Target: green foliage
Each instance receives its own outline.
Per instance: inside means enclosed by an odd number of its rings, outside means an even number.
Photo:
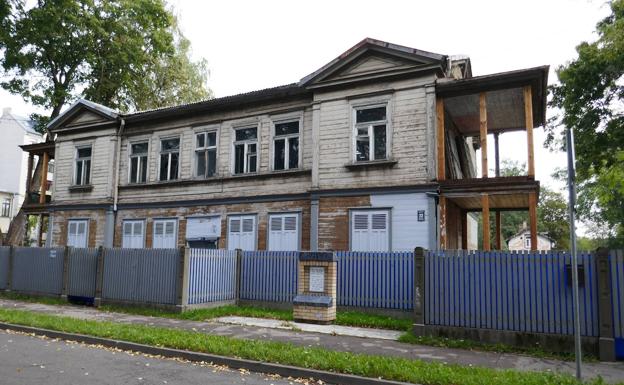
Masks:
[[[175,19],[162,0],[63,0],[39,1],[31,7],[22,0],[0,0],[0,12],[6,13],[7,8],[1,1],[12,1],[9,16],[2,18],[3,32],[0,36],[0,48],[4,48],[4,56],[1,63],[7,78],[0,85],[11,93],[21,95],[26,101],[50,111],[48,116],[33,115],[40,127],[59,114],[62,108],[79,96],[124,111],[144,105],[166,104],[193,101],[210,95],[205,85],[206,69],[204,60],[194,64],[188,57],[189,51],[188,41],[177,31]],[[149,84],[145,79],[171,75],[171,65],[177,65],[183,75],[170,77],[166,84]],[[153,93],[151,104],[142,102],[148,93]],[[169,72],[161,75],[157,72],[165,69]]]
[[[0,320],[10,323],[126,341],[155,346],[188,350],[226,356],[316,369],[363,376],[430,385],[458,385],[521,384],[526,385],[541,384],[574,385],[580,383],[570,375],[546,372],[519,371],[510,369],[503,370],[424,361],[377,355],[370,355],[333,351],[315,347],[302,347],[287,343],[256,340],[245,340],[181,330],[160,328],[141,325],[119,324],[112,322],[101,322],[33,313],[20,310],[0,309]],[[603,381],[599,378],[586,383],[591,384],[599,384]]]
[[[552,87],[552,99],[549,105],[560,109],[560,114],[549,128],[549,134],[546,144],[552,147],[560,147],[562,142],[563,128],[568,127],[573,130],[575,142],[578,200],[578,211],[581,218],[609,229],[609,236],[613,238],[612,244],[624,245],[624,116],[622,109],[624,98],[624,0],[616,0],[609,2],[611,14],[596,25],[598,39],[593,42],[583,42],[577,46],[578,58],[558,68],[557,72],[560,84]]]

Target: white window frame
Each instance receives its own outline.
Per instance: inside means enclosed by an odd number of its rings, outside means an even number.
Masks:
[[[378,162],[386,161],[391,159],[392,137],[392,127],[391,123],[392,117],[391,113],[392,109],[392,104],[389,97],[383,100],[367,101],[362,101],[358,103],[352,103],[351,106],[352,111],[351,116],[351,134],[352,138],[351,149],[351,159],[353,163]],[[374,131],[373,127],[381,124],[385,124],[386,140],[385,159],[374,159]],[[380,107],[386,107],[386,120],[374,121],[363,123],[357,123],[357,111]],[[369,159],[357,161],[357,146],[358,128],[363,128],[368,127],[369,147]]]
[[[123,220],[122,223],[121,235],[122,237],[122,243],[121,248],[145,248],[146,230],[146,221],[142,219],[133,219],[131,220]],[[125,228],[126,224],[130,224],[132,227],[132,231],[134,231],[134,224],[141,223],[142,228],[141,237],[141,245],[137,247],[130,247],[129,245],[125,245]]]
[[[89,237],[89,219],[81,219],[75,218],[77,219],[69,219],[67,223],[67,240],[66,245],[69,247],[88,247]],[[70,245],[70,237],[73,235],[70,233],[71,225],[74,224],[76,225],[76,235],[78,234],[77,232],[78,228],[81,223],[84,223],[85,225],[84,246],[78,246]]]
[[[159,138],[158,168],[156,169],[157,175],[157,180],[161,182],[165,182],[172,181],[180,179],[182,154],[182,141],[180,136],[173,136],[169,137],[163,137]],[[177,173],[175,178],[171,178],[171,155],[177,151],[172,151],[168,150],[163,152],[162,146],[162,142],[168,140],[172,140],[177,138],[179,144],[177,149],[178,157],[178,166]],[[161,179],[160,170],[162,160],[160,156],[164,154],[168,154],[167,179]]]
[[[257,250],[258,244],[258,215],[255,213],[241,213],[239,214],[232,214],[227,216],[226,227],[227,225],[226,232],[226,249],[230,250],[230,229],[231,223],[230,225],[232,219],[241,219],[240,227],[242,233],[243,219],[253,218],[254,222],[253,237],[254,243],[253,250]]]
[[[361,208],[353,209],[349,210],[349,250],[353,250],[353,233],[355,224],[354,217],[355,215],[364,213],[368,215],[372,221],[372,215],[379,213],[383,213],[386,214],[386,228],[388,239],[388,250],[370,250],[373,251],[392,251],[392,209],[383,207],[379,208],[374,208]]]
[[[302,230],[301,228],[302,224],[302,215],[301,211],[291,211],[289,212],[269,212],[267,216],[267,223],[266,240],[267,250],[272,250],[270,249],[271,231],[271,223],[272,217],[282,217],[282,227],[284,224],[284,216],[296,216],[297,238],[297,251],[301,250],[301,246]],[[296,251],[294,250],[286,250],[289,251]]]
[[[199,179],[203,179],[217,177],[219,173],[219,130],[215,128],[205,128],[193,132],[193,150],[192,160],[193,158],[192,172],[193,178]],[[198,152],[204,151],[208,154],[208,151],[214,149],[216,154],[215,157],[215,171],[214,175],[210,176],[198,176],[197,173],[198,170],[197,161]],[[209,133],[215,133],[215,146],[208,146],[207,138]],[[204,135],[204,147],[200,148],[197,147],[197,137],[200,135]]]
[[[143,184],[148,182],[149,178],[149,161],[150,143],[149,139],[145,139],[141,140],[136,140],[129,142],[128,147],[128,183],[133,184]],[[145,159],[145,163],[147,164],[146,173],[144,177],[145,181],[143,182],[136,181],[132,181],[131,176],[132,158],[139,158],[137,165],[137,177],[140,181],[141,165],[141,159],[144,155]],[[148,147],[145,154],[137,155],[132,154],[132,146],[136,144],[141,144],[146,143]]]
[[[91,185],[92,174],[93,160],[93,144],[89,144],[77,145],[75,148],[74,162],[73,179],[73,185],[78,186],[87,186]],[[91,150],[91,154],[88,158],[86,157],[80,158],[78,154],[80,149],[84,149],[89,147]],[[82,168],[81,183],[79,184],[77,183],[77,179],[78,164],[82,162]],[[85,165],[85,161],[89,160],[89,180],[85,181],[86,170]]]
[[[152,225],[152,248],[155,249],[154,245],[156,238],[156,223],[163,223],[163,231],[166,231],[166,227],[167,223],[174,222],[174,228],[173,232],[174,236],[174,247],[172,248],[177,248],[178,242],[178,218],[154,218]]]
[[[258,173],[260,166],[260,124],[249,124],[247,125],[240,125],[232,128],[232,147],[231,156],[232,162],[231,171],[232,175],[241,175]],[[256,128],[256,140],[246,140],[236,141],[236,134],[237,130]],[[243,144],[244,146],[243,172],[239,173],[236,173],[236,146]],[[256,170],[251,173],[248,169],[248,163],[249,155],[248,148],[250,144],[255,144],[256,148],[255,157],[256,155]]]
[[[271,129],[271,156],[270,169],[273,171],[279,171],[296,170],[302,168],[302,156],[303,150],[302,141],[303,119],[299,114],[297,117],[272,120]],[[278,140],[285,140],[285,152],[284,169],[275,169],[275,163],[276,149],[275,142]],[[299,130],[297,134],[279,135],[275,135],[275,129],[277,124],[296,122],[299,124]],[[294,169],[289,167],[289,142],[291,138],[297,138],[299,143],[297,165]]]

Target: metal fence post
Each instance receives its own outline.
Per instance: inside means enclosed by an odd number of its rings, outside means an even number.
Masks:
[[[179,264],[177,284],[176,309],[180,312],[184,310],[188,303],[190,267],[190,249],[187,247],[181,247],[179,254]]]
[[[13,288],[13,275],[14,261],[14,257],[15,247],[11,245],[9,253],[8,270],[7,283],[7,287],[6,291],[11,291]]]
[[[101,245],[98,248],[96,270],[96,275],[95,279],[96,279],[94,303],[95,308],[101,306],[103,286],[104,270],[104,249]]]
[[[63,256],[63,272],[62,277],[63,281],[62,284],[61,299],[67,300],[68,296],[69,284],[69,276],[70,278],[69,269],[69,260],[71,251],[71,247],[65,245]]]
[[[413,330],[415,335],[425,335],[425,305],[426,291],[425,284],[425,250],[418,246],[414,251],[414,319]]]
[[[242,260],[242,249],[236,249],[236,259],[235,292],[235,297],[236,305],[239,305],[240,301],[241,284]]]
[[[595,254],[595,263],[597,275],[598,295],[599,339],[599,359],[602,361],[615,361],[615,343],[613,329],[613,316],[612,287],[610,266],[609,259],[609,250],[605,248],[599,248]]]

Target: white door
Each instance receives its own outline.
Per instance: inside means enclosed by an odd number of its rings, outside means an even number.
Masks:
[[[167,219],[165,220],[154,220],[153,248],[177,248],[177,219]]]
[[[123,221],[123,229],[122,248],[144,248],[144,221]]]
[[[351,251],[389,251],[390,246],[389,237],[389,212],[386,210],[373,210],[359,211],[352,211],[351,226]]]
[[[88,228],[88,220],[70,220],[68,223],[68,231],[67,246],[71,247],[82,248],[87,248]]]
[[[256,218],[253,214],[248,216],[232,216],[228,218],[228,235],[227,242],[229,251],[239,248],[243,250],[252,251],[256,249]]]
[[[299,215],[297,214],[277,214],[269,216],[269,241],[268,250],[275,251],[298,251],[299,247],[299,241],[298,243],[299,233],[298,229]]]

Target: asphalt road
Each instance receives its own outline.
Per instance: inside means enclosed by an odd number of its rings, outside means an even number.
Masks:
[[[80,385],[103,384],[208,384],[221,385],[230,384],[269,385],[293,384],[301,382],[292,380],[209,365],[202,365],[170,359],[146,356],[145,355],[63,341],[47,339],[0,330],[0,383],[4,385],[73,384]]]

